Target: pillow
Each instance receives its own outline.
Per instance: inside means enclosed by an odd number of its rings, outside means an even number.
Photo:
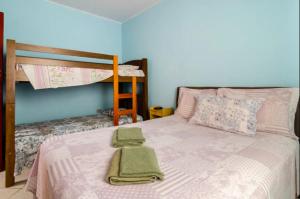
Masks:
[[[281,134],[290,137],[296,137],[294,130],[295,112],[296,114],[297,105],[299,97],[299,88],[283,88],[261,89],[234,89],[222,88],[218,90],[218,96],[226,97],[231,98],[248,99],[253,98],[251,99],[261,98],[265,100],[261,108],[257,114],[257,131],[269,132],[270,133]]]
[[[114,109],[112,108],[107,108],[109,109],[105,109],[103,110],[101,109],[97,111],[98,113],[104,115],[112,117],[114,116]],[[124,108],[119,108],[119,111],[124,110],[126,109]]]
[[[120,115],[119,120],[119,125],[122,125],[132,123],[132,118],[130,114],[128,115]],[[107,116],[112,117],[114,116],[114,112],[113,108],[108,108],[110,109],[106,109],[102,110],[102,109],[97,110],[97,113],[103,115]],[[137,120],[138,122],[143,121],[143,117],[141,115],[137,114]],[[125,110],[125,108],[119,108],[119,110]]]
[[[255,135],[256,131],[256,114],[263,102],[259,100],[249,99],[232,99],[223,97],[215,96],[200,96],[197,101],[195,113],[191,119],[189,123],[196,123],[201,125],[223,130],[231,132],[236,133],[247,135]]]
[[[199,95],[205,94],[206,95],[212,95],[216,96],[217,90],[215,89],[192,89],[181,87],[179,91],[178,104],[178,106],[175,112],[176,115],[179,115],[186,119],[190,119],[194,113],[195,106],[196,102],[196,97]]]
[[[139,66],[129,65],[119,65],[119,69],[130,70],[138,70],[139,68]]]

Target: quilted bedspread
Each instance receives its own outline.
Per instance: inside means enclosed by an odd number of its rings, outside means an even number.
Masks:
[[[218,198],[223,199],[262,198],[283,199],[294,199],[297,191],[299,192],[299,144],[297,140],[273,134],[258,132],[255,137],[244,136],[196,125],[189,124],[184,120],[174,116],[148,121],[131,125],[142,127],[147,145],[155,149],[161,168],[165,175],[165,181],[142,185],[114,186],[106,183],[104,179],[112,156],[116,149],[111,147],[111,139],[114,127],[99,129],[85,133],[81,133],[52,137],[46,140],[41,146],[27,182],[27,190],[31,191],[40,199],[50,198],[65,199],[87,198],[92,199],[105,198],[110,199],[114,198],[137,199],[182,198],[191,199],[195,198],[208,199]]]

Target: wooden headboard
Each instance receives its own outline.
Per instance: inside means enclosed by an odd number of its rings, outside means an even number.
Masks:
[[[300,104],[298,100],[298,102],[297,109],[295,119],[295,133],[300,139]],[[279,87],[227,87],[225,88],[238,89],[260,89],[277,88],[281,88]],[[186,88],[197,89],[213,89],[224,88],[222,87],[188,87],[182,86]],[[176,108],[178,105],[179,89],[182,87],[178,87],[177,89],[176,102]]]

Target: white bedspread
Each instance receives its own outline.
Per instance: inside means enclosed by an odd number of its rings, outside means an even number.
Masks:
[[[34,89],[41,89],[54,88],[75,86],[82,85],[92,84],[93,83],[102,81],[114,75],[112,70],[97,69],[81,68],[68,67],[58,66],[34,65],[28,64],[19,64],[18,67],[21,67],[24,71],[27,77],[32,85]],[[144,71],[135,69],[134,70],[135,66],[130,67],[129,65],[123,66],[121,65],[118,72],[119,76],[129,76],[144,77]]]
[[[123,186],[114,186],[107,184],[104,180],[112,155],[116,149],[111,147],[111,138],[114,128],[105,128],[96,130],[89,133],[81,133],[50,138],[42,144],[27,183],[27,190],[34,192],[39,199],[51,198],[64,199],[89,198],[87,199],[107,198],[138,199],[179,198],[194,199],[192,198],[211,199],[218,198],[223,199],[262,198],[283,199],[295,199],[296,189],[300,184],[296,185],[298,172],[299,144],[297,140],[273,134],[259,133],[254,137],[243,136],[200,126],[188,124],[182,119],[174,116],[138,123],[133,125],[142,127],[147,145],[155,149],[162,170],[165,174],[165,180],[151,184]]]

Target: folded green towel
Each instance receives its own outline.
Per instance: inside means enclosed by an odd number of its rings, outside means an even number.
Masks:
[[[112,144],[114,147],[131,146],[137,146],[141,145],[145,142],[145,138],[144,138],[142,133],[141,128],[136,127],[128,128],[123,127],[119,127],[119,128],[115,130],[113,136],[112,140]]]
[[[130,127],[128,128],[124,127],[120,127],[117,129],[118,133],[118,140],[144,140],[144,139],[141,128],[137,127]]]
[[[164,174],[160,170],[156,157],[154,150],[148,147],[142,146],[137,147],[125,147],[117,150],[114,155],[112,159],[111,166],[106,177],[107,182],[113,185],[122,185],[135,184],[150,183],[156,180],[163,180]]]

